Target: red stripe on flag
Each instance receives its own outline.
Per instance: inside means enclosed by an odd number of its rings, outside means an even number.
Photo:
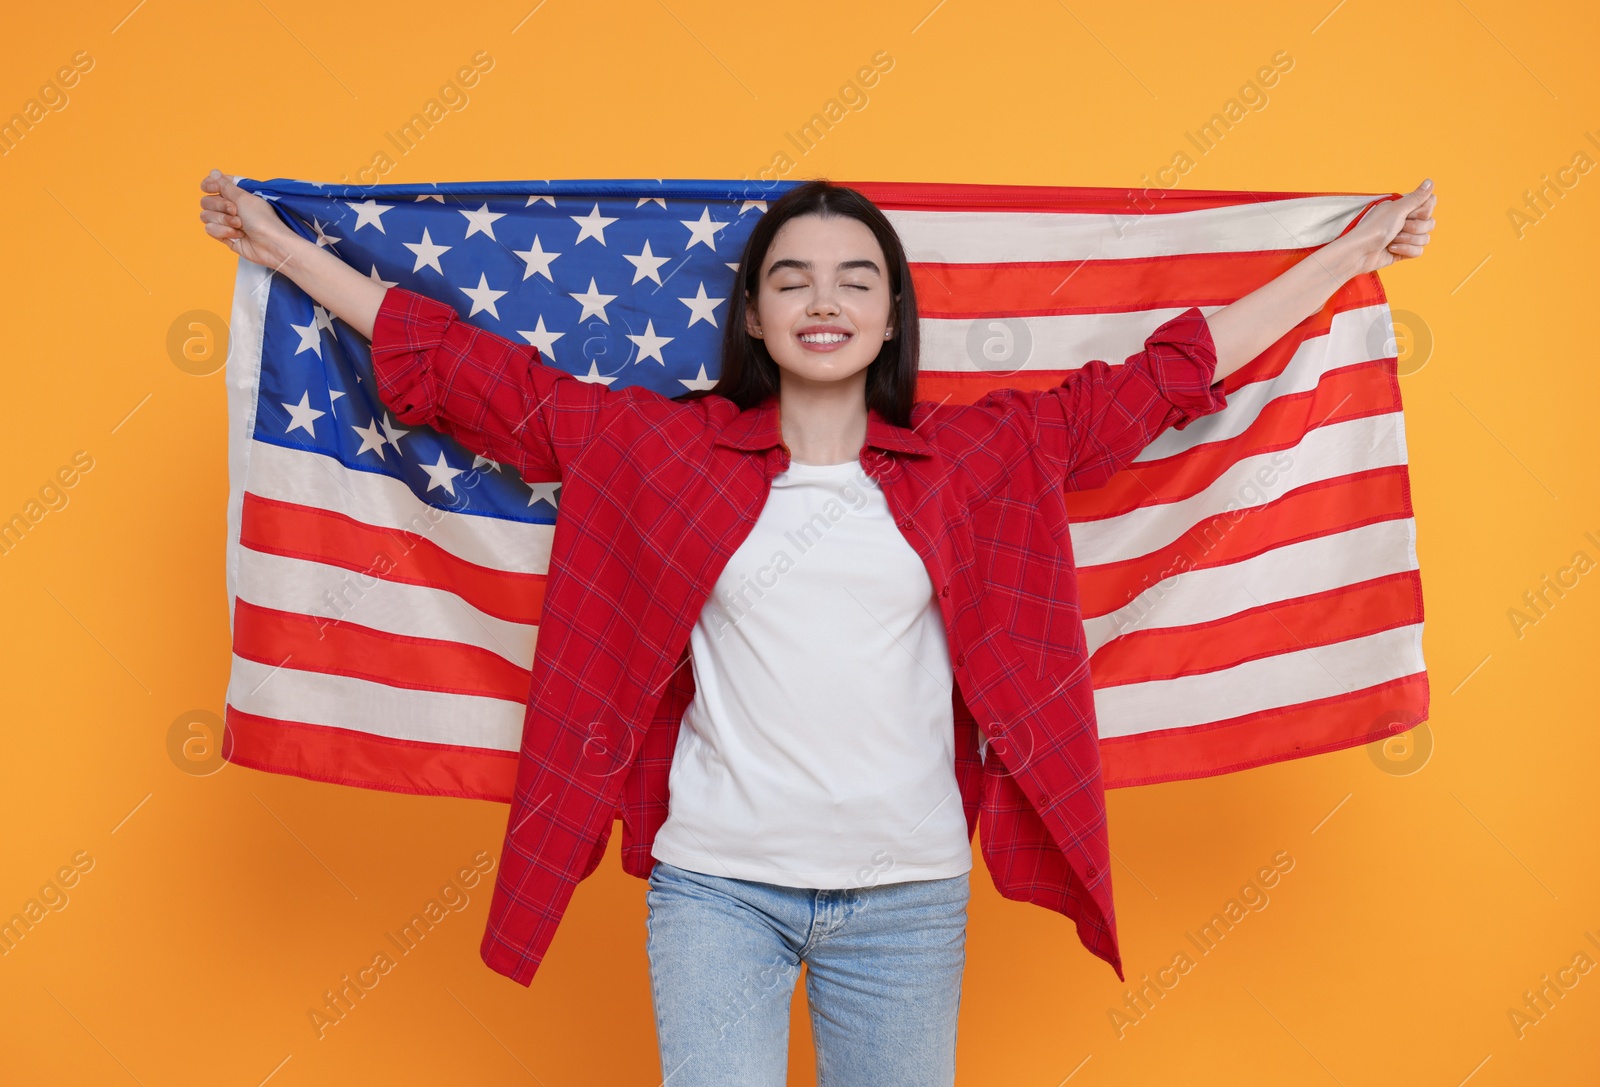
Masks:
[[[1402,409],[1396,384],[1373,380],[1369,368],[1387,366],[1388,362],[1364,362],[1325,373],[1314,390],[1281,396],[1268,403],[1245,431],[1225,441],[1209,442],[1166,458],[1130,464],[1095,490],[1070,492],[1064,495],[1068,517],[1078,524],[1120,515],[1162,501],[1175,501],[1190,497],[1213,483],[1243,455],[1258,457],[1281,450],[1291,449],[1317,428],[1350,420],[1395,413]]]
[[[1117,788],[1218,775],[1384,739],[1426,720],[1430,694],[1426,674],[1419,673],[1360,691],[1265,712],[1250,714],[1212,724],[1100,740],[1105,788]]]
[[[1090,668],[1096,690],[1131,683],[1156,681],[1232,667],[1246,662],[1366,636],[1422,621],[1420,602],[1413,590],[1416,571],[1406,571],[1283,601],[1272,602],[1219,619],[1184,626],[1132,631],[1101,646],[1091,658]]]
[[[1411,517],[1405,465],[1359,472],[1305,485],[1261,506],[1250,507],[1237,521],[1227,512],[1216,514],[1188,530],[1170,545],[1130,559],[1080,568],[1080,608],[1085,619],[1106,615],[1122,607],[1156,583],[1185,572],[1229,565],[1296,542],[1335,534],[1382,521]]]
[[[530,696],[531,672],[484,648],[455,641],[398,635],[342,620],[329,620],[263,607],[237,599],[234,616],[234,653],[272,667],[291,661],[294,669],[378,682],[392,687],[498,698],[523,704]]]
[[[228,706],[225,710],[225,754],[229,762],[267,772],[293,775],[309,779],[396,792],[510,802],[519,753],[460,746],[393,739],[350,730],[259,716]]]
[[[500,570],[476,564],[448,552],[433,541],[409,531],[371,525],[332,511],[270,499],[246,492],[242,508],[240,542],[253,550],[317,562],[364,573],[381,580],[438,589],[452,593],[483,613],[510,622],[533,625],[539,623],[546,589],[546,576]]]
[[[1262,380],[1277,376],[1289,362],[1301,342],[1328,333],[1336,313],[1379,304],[1386,300],[1375,274],[1351,280],[1331,297],[1325,306],[1225,380],[1224,389],[1230,391],[1249,381]],[[1041,390],[1055,387],[1076,370],[1076,366],[1063,369],[1030,369],[1011,372],[919,370],[915,399],[960,404],[973,403],[991,390],[1002,388]],[[1152,317],[1151,332],[1159,324]],[[1120,365],[1123,359],[1107,360]],[[1080,366],[1085,360],[1079,359],[1074,361]]]
[[[1131,309],[1227,305],[1284,272],[1304,258],[1310,249],[1253,252],[1180,254],[1155,257],[1057,262],[1023,262],[964,264],[918,262],[911,267],[920,315],[926,319],[979,319],[1001,312],[1013,317],[1124,312]]]

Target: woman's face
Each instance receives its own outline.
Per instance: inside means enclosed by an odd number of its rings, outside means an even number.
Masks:
[[[875,235],[864,223],[852,218],[807,214],[790,220],[777,230],[759,271],[758,292],[746,309],[746,328],[752,336],[762,339],[781,372],[784,385],[840,382],[862,374],[896,330],[892,327],[893,302],[886,261]]]

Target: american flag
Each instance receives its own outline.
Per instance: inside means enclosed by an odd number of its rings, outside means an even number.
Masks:
[[[1423,619],[1395,342],[1378,276],[1364,275],[1230,379],[1228,408],[1161,437],[1101,489],[1067,495],[1107,788],[1210,775],[1350,746],[1425,720],[1429,690],[1420,641]],[[240,259],[227,368],[230,419],[227,577],[233,646],[224,749],[229,760],[259,769],[387,790],[510,800],[561,483],[525,479],[428,428],[400,428],[375,393],[368,343],[281,275]],[[712,385],[742,243],[769,202],[794,185],[702,180],[525,181],[351,187],[240,179],[296,229],[365,275],[452,303],[467,321],[539,349],[545,363],[614,387],[641,384],[668,396]],[[1193,305],[1210,315],[1340,235],[1385,194],[1235,192],[846,182],[882,206],[906,243],[920,306],[923,350],[918,398],[971,402],[993,387],[1049,388],[1089,359],[1124,360],[1159,323]]]

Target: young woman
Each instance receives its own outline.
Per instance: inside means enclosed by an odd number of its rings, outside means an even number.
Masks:
[[[769,432],[782,447],[781,470],[747,477],[766,483],[756,518],[721,570],[689,637],[695,685],[670,761],[670,809],[650,843],[647,945],[663,1077],[675,1086],[784,1083],[791,992],[804,962],[821,1085],[947,1085],[953,1082],[972,842],[953,763],[951,684],[972,665],[945,640],[952,589],[908,541],[914,517],[893,518],[885,487],[904,511],[912,468],[885,467],[884,446],[931,453],[932,458],[998,465],[1000,436],[960,443],[982,427],[933,426],[926,406],[916,415],[932,442],[912,430],[919,320],[906,254],[888,219],[860,193],[815,179],[777,199],[752,231],[739,266],[716,387],[675,400],[756,453]],[[1372,207],[1357,225],[1277,278],[1205,319],[1196,308],[1163,326],[1186,353],[1163,363],[1148,341],[1140,366],[1189,368],[1142,384],[1145,418],[1176,418],[1151,390],[1187,389],[1187,412],[1221,403],[1204,392],[1311,315],[1349,278],[1423,253],[1436,200],[1427,181],[1409,195]],[[205,230],[238,255],[289,275],[303,290],[370,340],[389,290],[288,230],[266,203],[215,171],[202,182]],[[479,369],[511,356],[486,333],[468,341]],[[1084,480],[1115,469],[1098,449],[1083,449]],[[1062,404],[1094,403],[1099,417],[1133,416],[1131,405],[1062,398]],[[564,410],[593,413],[606,392],[591,389]],[[527,380],[555,387],[536,362]],[[944,479],[924,459],[918,480]],[[458,422],[483,413],[457,403]],[[1138,451],[1120,436],[1119,462]]]

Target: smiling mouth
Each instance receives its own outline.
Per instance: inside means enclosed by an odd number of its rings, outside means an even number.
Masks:
[[[852,338],[849,334],[837,333],[826,333],[822,334],[804,334],[796,338],[802,345],[815,350],[825,350],[841,346]]]

